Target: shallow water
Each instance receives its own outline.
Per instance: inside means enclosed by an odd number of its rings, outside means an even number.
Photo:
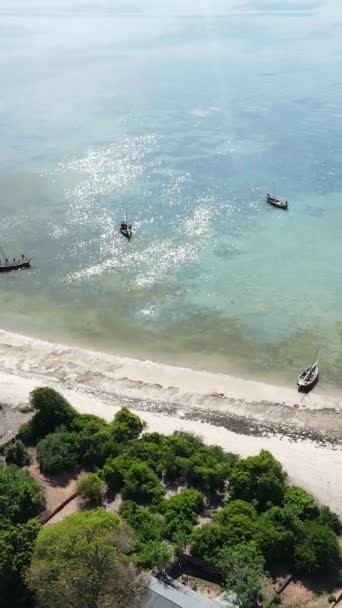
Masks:
[[[0,277],[0,326],[11,330],[169,362],[265,378],[292,379],[301,365],[310,362],[318,345],[323,370],[322,385],[341,385],[342,325],[341,229],[342,225],[342,84],[340,80],[342,9],[337,0],[267,2],[167,0],[161,4],[152,0],[129,2],[61,1],[3,0],[0,10],[0,129],[1,243],[11,257],[23,251],[33,257],[33,270]],[[278,193],[289,199],[289,212],[266,207],[264,196],[275,180]],[[125,211],[134,225],[134,238],[128,243],[117,232]]]

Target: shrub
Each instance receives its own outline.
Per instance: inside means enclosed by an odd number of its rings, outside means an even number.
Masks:
[[[318,521],[321,525],[326,526],[332,530],[335,534],[339,535],[342,529],[340,520],[336,513],[332,512],[328,506],[322,506],[319,511]]]
[[[220,551],[228,541],[228,537],[225,533],[225,528],[216,523],[208,523],[199,528],[195,528],[191,537],[191,551],[193,555],[199,556],[207,562],[212,562],[216,560]]]
[[[132,464],[125,474],[124,478],[123,497],[140,502],[152,502],[156,504],[159,502],[163,494],[158,477],[150,467],[144,463],[140,462],[137,462]]]
[[[106,483],[109,490],[115,493],[120,492],[124,486],[124,482],[127,472],[132,465],[134,461],[133,461],[124,453],[114,458],[109,458],[105,463],[100,474]]]
[[[147,508],[140,506],[134,502],[130,501],[124,501],[120,507],[120,514],[133,529],[138,540],[142,543],[154,541],[160,541],[162,537],[163,518],[159,515],[154,514]]]
[[[258,520],[257,519],[257,512],[253,504],[247,502],[242,500],[233,500],[226,505],[221,509],[214,515],[214,521],[222,525],[226,525],[229,524],[229,520],[232,516],[239,515],[243,515],[254,521]]]
[[[336,536],[332,530],[314,521],[304,523],[303,538],[296,547],[294,553],[294,565],[297,573],[307,575],[328,574],[336,570],[339,559],[339,547],[337,541]]]
[[[180,480],[187,468],[188,460],[193,453],[203,445],[203,442],[197,437],[189,433],[179,432],[175,432],[172,436],[168,438],[168,443],[166,452],[163,461],[163,467],[165,471],[165,476],[167,480],[172,481]]]
[[[30,403],[35,413],[31,421],[23,425],[20,430],[20,437],[25,443],[34,444],[39,439],[52,432],[57,428],[63,425],[68,426],[77,415],[77,413],[63,396],[53,389],[48,387],[41,387],[33,390],[30,396]]]
[[[232,469],[232,461],[231,456],[227,454],[218,446],[204,446],[198,448],[190,457],[185,464],[185,469],[183,472],[183,476],[187,484],[197,487],[207,494],[214,492],[223,492],[225,481],[227,480]]]
[[[319,508],[314,498],[302,488],[293,486],[286,488],[284,496],[284,507],[293,512],[293,514],[303,521],[309,519],[313,519],[319,516]]]
[[[1,605],[5,607],[18,608],[33,608],[33,599],[26,586],[24,578],[25,572],[30,563],[34,546],[41,524],[37,518],[29,520],[25,523],[2,528],[0,524],[0,589]]]
[[[21,468],[22,467],[30,464],[31,460],[30,456],[21,440],[17,440],[9,445],[5,449],[5,460],[7,464],[14,464]]]
[[[137,415],[133,414],[128,408],[122,408],[115,416],[112,425],[112,437],[116,443],[124,443],[132,439],[136,439],[141,433],[146,426],[146,423],[140,419]]]
[[[239,544],[233,547],[227,547],[222,551],[221,556],[220,569],[224,573],[225,581],[224,586],[228,600],[232,596],[238,599],[238,605],[242,608],[251,608],[256,605],[258,594],[261,590],[264,574],[264,560],[259,548],[254,542],[244,544]]]
[[[19,469],[16,466],[12,465],[0,469],[0,519],[4,525],[6,521],[12,522],[13,524],[24,523],[35,516],[39,515],[44,505],[43,496],[40,488],[36,481],[31,477],[27,471]]]
[[[230,477],[230,485],[233,498],[239,498],[254,503],[258,510],[262,511],[274,505],[282,505],[285,491],[285,482],[286,476],[280,464],[268,451],[262,450],[259,455],[242,459],[235,464]]]
[[[102,503],[103,498],[105,491],[105,484],[96,473],[90,473],[82,475],[78,482],[77,487],[78,494],[85,500],[98,505]]]
[[[140,438],[129,442],[125,449],[125,454],[135,460],[139,460],[144,462],[150,466],[161,479],[163,472],[163,462],[166,456],[168,448],[168,443],[166,437],[157,433],[152,433],[150,434],[145,434]]]
[[[204,498],[202,493],[194,489],[187,489],[168,499],[163,501],[160,508],[164,515],[165,520],[164,529],[164,533],[166,537],[174,542],[183,546],[186,544],[194,526],[198,518],[198,514],[202,511],[204,504]]]
[[[37,450],[37,457],[42,471],[47,474],[52,474],[72,468],[77,464],[78,457],[77,450],[77,436],[73,433],[64,430],[60,430],[56,432],[48,435],[38,443]]]
[[[102,466],[108,457],[115,457],[118,453],[118,448],[112,437],[111,426],[101,419],[96,416],[90,415],[80,415],[74,419],[70,428],[77,433],[77,443],[78,457],[80,464],[95,466]]]
[[[153,541],[147,543],[142,546],[137,554],[136,561],[139,566],[145,569],[151,569],[159,571],[164,569],[173,561],[174,553],[170,545],[163,541]]]
[[[296,542],[298,542],[302,536],[302,525],[300,521],[291,511],[278,507],[274,507],[269,510],[261,514],[259,518],[260,542],[264,556],[269,563],[275,560],[288,560],[291,564],[293,557],[293,553]]]

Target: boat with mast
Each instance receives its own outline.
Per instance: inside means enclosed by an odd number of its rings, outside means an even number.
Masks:
[[[130,240],[132,236],[132,225],[128,223],[127,217],[127,213],[125,213],[125,219],[120,225],[120,234],[126,238],[126,239]]]
[[[31,259],[27,258],[23,253],[19,259],[14,258],[11,260],[7,257],[1,245],[0,250],[2,257],[0,260],[0,272],[8,272],[16,270],[26,269],[31,267]]]
[[[278,198],[275,193],[275,185],[273,181],[273,195],[267,193],[266,198],[266,202],[271,205],[278,208],[286,210],[288,209],[288,201],[283,199]]]
[[[319,362],[316,358],[318,354],[318,349],[317,349],[312,362],[311,366],[306,368],[302,370],[297,379],[298,392],[308,392],[313,389],[318,381],[319,377]]]

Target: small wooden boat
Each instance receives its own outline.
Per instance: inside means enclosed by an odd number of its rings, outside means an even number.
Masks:
[[[132,225],[130,224],[128,224],[127,217],[127,212],[125,215],[125,221],[121,222],[120,227],[120,234],[126,238],[126,239],[130,240],[132,236]]]
[[[7,272],[24,269],[30,268],[31,264],[31,260],[22,254],[20,259],[13,258],[11,261],[7,258],[2,247],[0,245],[0,249],[3,259],[0,259],[0,272]]]
[[[288,209],[288,201],[286,200],[280,199],[275,196],[276,195],[271,195],[267,193],[266,197],[267,203],[275,207],[280,208],[286,210]]]
[[[314,387],[318,380],[319,376],[319,362],[318,360],[310,367],[306,368],[302,370],[297,379],[298,392],[308,392]]]

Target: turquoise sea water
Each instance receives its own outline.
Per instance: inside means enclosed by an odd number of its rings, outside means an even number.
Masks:
[[[0,241],[11,257],[23,251],[34,258],[33,270],[0,277],[0,326],[7,329],[111,351],[192,366],[265,378],[290,380],[302,364],[310,361],[318,344],[326,384],[342,385],[342,80],[342,8],[339,0],[244,1],[234,0],[146,0],[128,1],[3,0],[0,9],[0,178],[1,208]],[[267,207],[264,197],[275,179],[277,192],[290,200],[288,213]],[[134,238],[128,244],[117,232],[125,210],[134,225]]]

